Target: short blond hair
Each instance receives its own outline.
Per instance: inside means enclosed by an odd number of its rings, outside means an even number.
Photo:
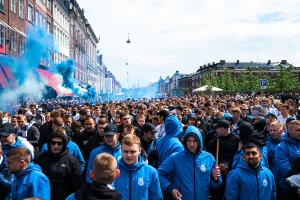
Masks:
[[[131,146],[135,144],[137,144],[139,148],[140,146],[141,148],[141,142],[138,136],[137,136],[133,134],[129,134],[125,136],[124,137],[122,141],[122,145]]]
[[[269,125],[272,126],[276,126],[282,128],[283,127],[282,123],[281,123],[278,121],[274,121]]]
[[[101,180],[101,183],[106,183],[108,184],[113,182],[115,177],[115,172],[117,168],[117,162],[115,158],[111,155],[107,153],[101,153],[96,156],[93,163],[93,168],[92,170],[94,174],[94,181]]]

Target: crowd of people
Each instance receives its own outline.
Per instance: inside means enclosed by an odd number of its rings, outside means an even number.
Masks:
[[[120,102],[112,102],[92,105],[86,104],[72,104],[57,102],[46,102],[21,106],[14,112],[0,112],[0,199],[8,200],[38,199],[68,200],[79,199],[162,199],[189,200],[193,199],[234,200],[265,200],[269,199],[290,200],[300,199],[300,136],[299,105],[293,99],[277,100],[273,96],[259,95],[250,96],[246,95],[225,96],[187,96],[179,98],[128,100]]]

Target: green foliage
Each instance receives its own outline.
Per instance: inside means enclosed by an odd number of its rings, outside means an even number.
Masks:
[[[292,72],[293,66],[290,66],[287,68],[282,65],[279,65],[276,73],[273,71],[268,71],[264,69],[257,71],[257,69],[254,73],[250,67],[245,71],[241,71],[241,73],[234,74],[234,71],[227,68],[225,68],[221,76],[217,77],[215,71],[213,71],[204,75],[201,82],[199,86],[207,85],[222,88],[226,92],[256,92],[261,90],[260,85],[260,80],[267,80],[267,87],[265,91],[275,92],[279,92],[296,91],[300,89],[300,84],[297,77],[295,73]]]

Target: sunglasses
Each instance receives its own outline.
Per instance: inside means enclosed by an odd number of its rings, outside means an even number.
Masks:
[[[54,146],[54,145],[58,144],[56,145],[61,146],[63,145],[63,142],[57,141],[51,141],[51,143],[50,144]]]

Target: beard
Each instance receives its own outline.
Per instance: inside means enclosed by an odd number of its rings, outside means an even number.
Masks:
[[[247,164],[250,168],[255,169],[259,166],[259,161],[257,161],[253,159],[249,159],[248,161],[247,159]]]

